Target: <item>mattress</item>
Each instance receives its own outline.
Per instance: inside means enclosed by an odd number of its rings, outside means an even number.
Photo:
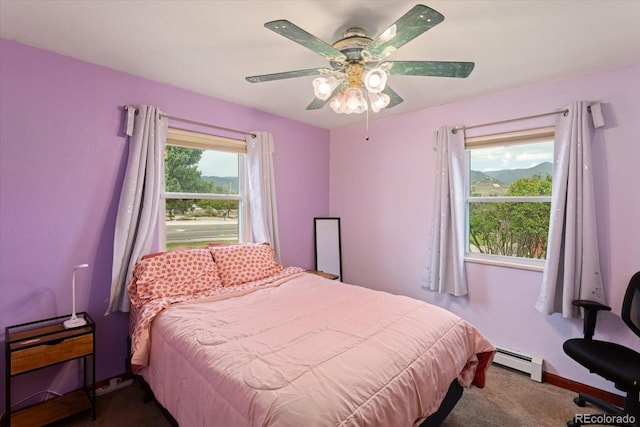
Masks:
[[[494,347],[468,322],[448,311],[422,301],[329,280],[305,272],[297,272],[245,291],[173,304],[158,313],[150,324],[148,362],[137,371],[149,384],[156,398],[172,415],[181,427],[201,426],[415,426],[438,409],[452,381],[456,379],[463,387],[484,386],[484,374],[494,354]]]

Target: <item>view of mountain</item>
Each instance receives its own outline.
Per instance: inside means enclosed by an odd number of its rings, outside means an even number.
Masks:
[[[503,170],[483,172],[472,170],[470,175],[471,187],[471,194],[474,196],[504,196],[512,183],[518,179],[523,178],[530,178],[537,174],[544,178],[547,174],[552,175],[552,164],[549,162],[543,162],[531,168],[523,169]]]
[[[547,174],[552,175],[553,165],[549,162],[543,162],[531,168],[523,169],[503,170],[483,172],[472,171],[471,181],[475,183],[474,176],[478,178],[477,181],[481,180],[488,176],[497,180],[504,184],[509,185],[518,179],[523,178],[528,178],[538,174],[544,179],[547,175]]]
[[[483,172],[472,170],[470,177],[471,183],[483,187],[491,188],[493,192],[501,193],[508,188],[509,185],[518,179],[531,177],[537,174],[544,178],[547,174],[551,175],[553,165],[549,162],[543,162],[531,168],[523,169],[502,170]],[[223,188],[229,193],[238,194],[238,177],[201,176],[203,179]]]
[[[202,179],[214,183],[214,185],[224,188],[227,193],[234,194],[238,194],[238,177],[229,177],[207,176],[202,176]]]

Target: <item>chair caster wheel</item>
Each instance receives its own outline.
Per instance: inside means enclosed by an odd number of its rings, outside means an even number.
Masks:
[[[575,397],[573,400],[576,405],[581,407],[585,407],[586,405],[586,401],[583,399],[579,397]]]

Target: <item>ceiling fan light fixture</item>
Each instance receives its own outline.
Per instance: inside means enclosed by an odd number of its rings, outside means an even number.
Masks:
[[[381,109],[385,108],[389,105],[390,101],[390,96],[384,93],[371,93],[371,91],[368,95],[370,104],[373,111],[375,113],[379,112]]]
[[[314,94],[318,99],[324,100],[328,99],[331,94],[336,87],[338,83],[337,79],[332,76],[328,78],[324,77],[319,77],[313,80]]]
[[[386,85],[388,75],[383,69],[379,68],[373,68],[366,72],[364,76],[364,84],[369,93],[379,93],[383,91]]]
[[[339,114],[342,113],[342,107],[346,102],[346,97],[342,91],[341,92],[335,95],[332,99],[330,103],[330,107],[332,108],[334,112]]]
[[[368,110],[368,105],[362,91],[359,87],[350,87],[345,90],[340,92],[332,98],[330,105],[334,112],[341,114],[358,114]]]
[[[358,114],[363,112],[367,110],[367,103],[362,91],[359,87],[350,87],[344,92],[347,98],[346,105],[346,109],[345,113],[348,114],[354,113]]]

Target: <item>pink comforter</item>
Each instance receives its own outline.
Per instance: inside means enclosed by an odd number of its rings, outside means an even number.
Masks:
[[[495,349],[477,330],[464,320],[441,308],[413,299],[332,281],[306,273],[297,273],[242,296],[196,300],[172,305],[155,318],[151,331],[151,350],[149,362],[140,372],[152,388],[158,401],[169,410],[181,426],[413,426],[438,409],[452,380],[456,379],[467,388],[476,380],[476,385],[483,386],[484,374]]]
[[[158,314],[173,304],[205,298],[213,300],[240,296],[252,292],[257,289],[278,284],[282,279],[305,270],[297,267],[287,267],[277,274],[257,281],[248,282],[241,285],[226,287],[218,287],[196,294],[171,296],[154,299],[139,306],[132,303],[129,320],[129,334],[131,338],[131,363],[133,371],[136,372],[148,363],[150,346],[149,339],[149,333],[152,322]],[[135,286],[134,277],[128,286]]]

